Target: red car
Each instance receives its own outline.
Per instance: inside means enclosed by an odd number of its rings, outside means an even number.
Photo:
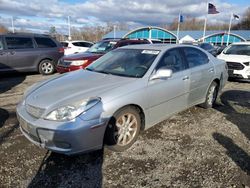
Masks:
[[[80,69],[84,69],[86,67],[94,61],[106,53],[116,48],[128,45],[141,44],[149,44],[150,42],[146,40],[128,39],[109,39],[107,40],[103,40],[93,45],[88,51],[81,53],[74,54],[66,56],[60,59],[58,63],[56,68],[57,72],[61,73],[68,72]]]

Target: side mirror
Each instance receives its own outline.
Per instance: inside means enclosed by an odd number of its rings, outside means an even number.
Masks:
[[[151,76],[150,80],[161,79],[166,79],[171,77],[173,72],[172,71],[171,69],[159,69],[156,73]]]

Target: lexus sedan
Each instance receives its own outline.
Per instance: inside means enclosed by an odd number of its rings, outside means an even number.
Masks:
[[[183,110],[195,105],[200,105],[205,108],[211,108],[216,100],[217,95],[225,84],[228,76],[227,67],[224,61],[217,59],[207,52],[194,46],[176,45],[161,45],[136,45],[119,48],[106,54],[84,69],[61,75],[34,85],[25,92],[23,99],[17,107],[17,114],[21,130],[25,137],[35,144],[55,152],[63,153],[68,155],[102,148],[105,143],[112,151],[123,151],[129,148],[136,140],[140,132]]]

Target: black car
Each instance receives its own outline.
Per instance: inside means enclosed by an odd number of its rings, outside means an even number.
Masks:
[[[47,35],[35,34],[18,34],[12,33],[14,34],[0,34],[0,73],[3,72],[15,71],[22,72],[30,72],[36,71],[42,74],[46,75],[51,74],[56,70],[55,68],[58,61],[64,54],[64,49],[60,43],[54,39]]]
[[[217,54],[217,51],[215,47],[209,43],[202,43],[198,45],[199,47],[207,51],[213,55],[214,56],[218,55]]]

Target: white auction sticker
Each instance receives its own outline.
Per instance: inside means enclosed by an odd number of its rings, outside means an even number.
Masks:
[[[154,55],[158,55],[160,51],[150,50],[144,50],[143,49],[142,54],[149,54]]]

